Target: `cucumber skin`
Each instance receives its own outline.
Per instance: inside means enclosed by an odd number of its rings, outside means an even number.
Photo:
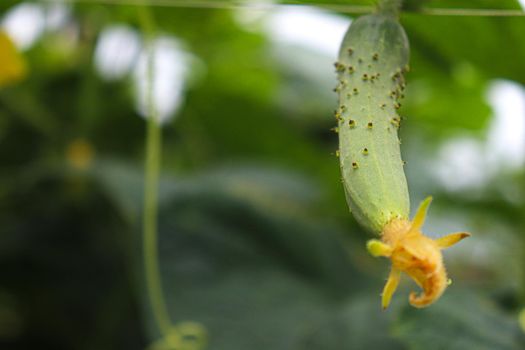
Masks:
[[[369,231],[380,234],[385,226],[394,218],[408,219],[410,206],[407,183],[403,168],[397,131],[401,119],[396,112],[404,88],[403,73],[408,69],[409,53],[408,40],[403,28],[394,17],[380,14],[373,14],[361,17],[352,23],[343,40],[336,65],[339,83],[336,89],[339,95],[339,108],[335,115],[338,122],[340,167],[347,201],[351,211],[358,222]]]

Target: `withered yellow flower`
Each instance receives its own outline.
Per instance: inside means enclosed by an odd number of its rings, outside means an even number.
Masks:
[[[463,232],[452,233],[437,239],[432,239],[424,235],[421,230],[425,220],[428,207],[432,201],[432,197],[427,197],[421,204],[412,222],[405,219],[394,219],[384,227],[381,240],[373,239],[367,242],[368,251],[374,256],[388,257],[391,261],[391,270],[382,294],[382,308],[387,308],[398,285],[402,271],[408,275],[422,288],[422,292],[418,295],[414,292],[410,293],[409,301],[412,306],[419,308],[425,307],[436,301],[443,293],[449,283],[442,255],[441,250],[451,246],[471,235],[469,233]]]

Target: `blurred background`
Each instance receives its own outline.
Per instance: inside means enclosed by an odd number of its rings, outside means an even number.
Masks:
[[[149,9],[155,22],[154,53],[154,103],[162,119],[163,149],[159,206],[159,247],[161,276],[169,314],[175,324],[192,324],[206,329],[208,349],[240,350],[363,349],[404,349],[501,350],[525,348],[525,256],[525,17],[432,16],[406,12],[401,19],[411,42],[411,65],[405,102],[399,113],[406,119],[400,132],[413,210],[426,195],[435,196],[424,231],[433,237],[456,231],[470,231],[473,236],[444,253],[452,285],[437,303],[424,311],[411,308],[407,300],[409,291],[417,288],[412,281],[404,280],[389,311],[380,311],[380,293],[389,269],[388,261],[369,257],[364,246],[370,235],[357,226],[348,210],[340,180],[333,112],[337,103],[333,67],[339,44],[353,16],[324,8],[319,4],[373,5],[372,0],[301,0],[297,7],[273,1],[205,1],[151,0]],[[26,1],[2,0],[0,7],[0,349],[144,349],[161,336],[148,309],[142,265],[141,221],[146,123],[145,41],[138,19],[143,8],[132,0]],[[426,8],[522,9],[523,0],[430,0],[423,3]]]

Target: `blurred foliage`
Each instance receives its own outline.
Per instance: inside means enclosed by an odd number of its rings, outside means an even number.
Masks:
[[[487,89],[496,78],[525,84],[525,21],[521,18],[437,17],[406,13],[401,16],[411,42],[412,54],[406,102],[400,112],[407,117],[401,131],[411,192],[416,200],[432,192],[436,199],[430,213],[429,232],[439,233],[465,229],[474,232],[474,237],[445,254],[454,283],[437,304],[423,311],[407,306],[407,291],[416,287],[404,282],[390,311],[380,311],[379,294],[387,269],[386,263],[368,257],[363,246],[368,237],[349,215],[339,177],[336,136],[328,130],[336,124],[331,114],[334,107],[332,57],[270,37],[264,25],[264,16],[244,23],[234,10],[152,7],[159,34],[175,36],[195,58],[181,109],[164,127],[163,172],[160,191],[159,242],[163,284],[173,322],[193,321],[207,328],[209,349],[473,349],[523,349],[525,342],[516,317],[525,304],[525,271],[523,267],[525,174],[523,169],[498,169],[483,187],[453,191],[437,180],[428,165],[446,142],[461,135],[485,141],[493,113],[486,99]],[[112,82],[99,74],[94,64],[93,53],[102,30],[116,23],[136,30],[139,7],[85,2],[69,6],[70,15],[60,28],[47,30],[23,55],[29,69],[25,80],[0,89],[0,317],[0,349],[143,349],[158,336],[145,302],[141,261],[140,223],[144,134],[144,122],[135,109],[132,73]],[[428,7],[519,8],[517,0],[428,0]],[[12,0],[0,2],[1,15],[21,2]],[[351,2],[369,5],[371,0]]]

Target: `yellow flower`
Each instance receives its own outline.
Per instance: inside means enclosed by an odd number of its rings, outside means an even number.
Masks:
[[[66,148],[66,158],[70,165],[74,168],[78,170],[87,170],[93,162],[95,151],[91,143],[83,138],[77,138],[72,141]]]
[[[427,209],[433,199],[428,196],[421,204],[412,222],[405,219],[394,219],[384,227],[381,240],[374,239],[367,242],[367,249],[374,256],[381,256],[391,258],[391,271],[382,293],[382,308],[387,308],[398,285],[401,272],[405,272],[423,289],[419,296],[415,292],[411,292],[409,299],[411,305],[420,308],[428,306],[437,300],[443,293],[449,283],[443,261],[441,250],[451,246],[471,235],[465,232],[453,233],[434,240],[422,234],[421,229],[425,220]]]
[[[21,53],[19,52],[10,38],[5,32],[0,30],[0,87],[6,86],[13,83],[17,82],[22,79],[27,75],[27,65]]]

